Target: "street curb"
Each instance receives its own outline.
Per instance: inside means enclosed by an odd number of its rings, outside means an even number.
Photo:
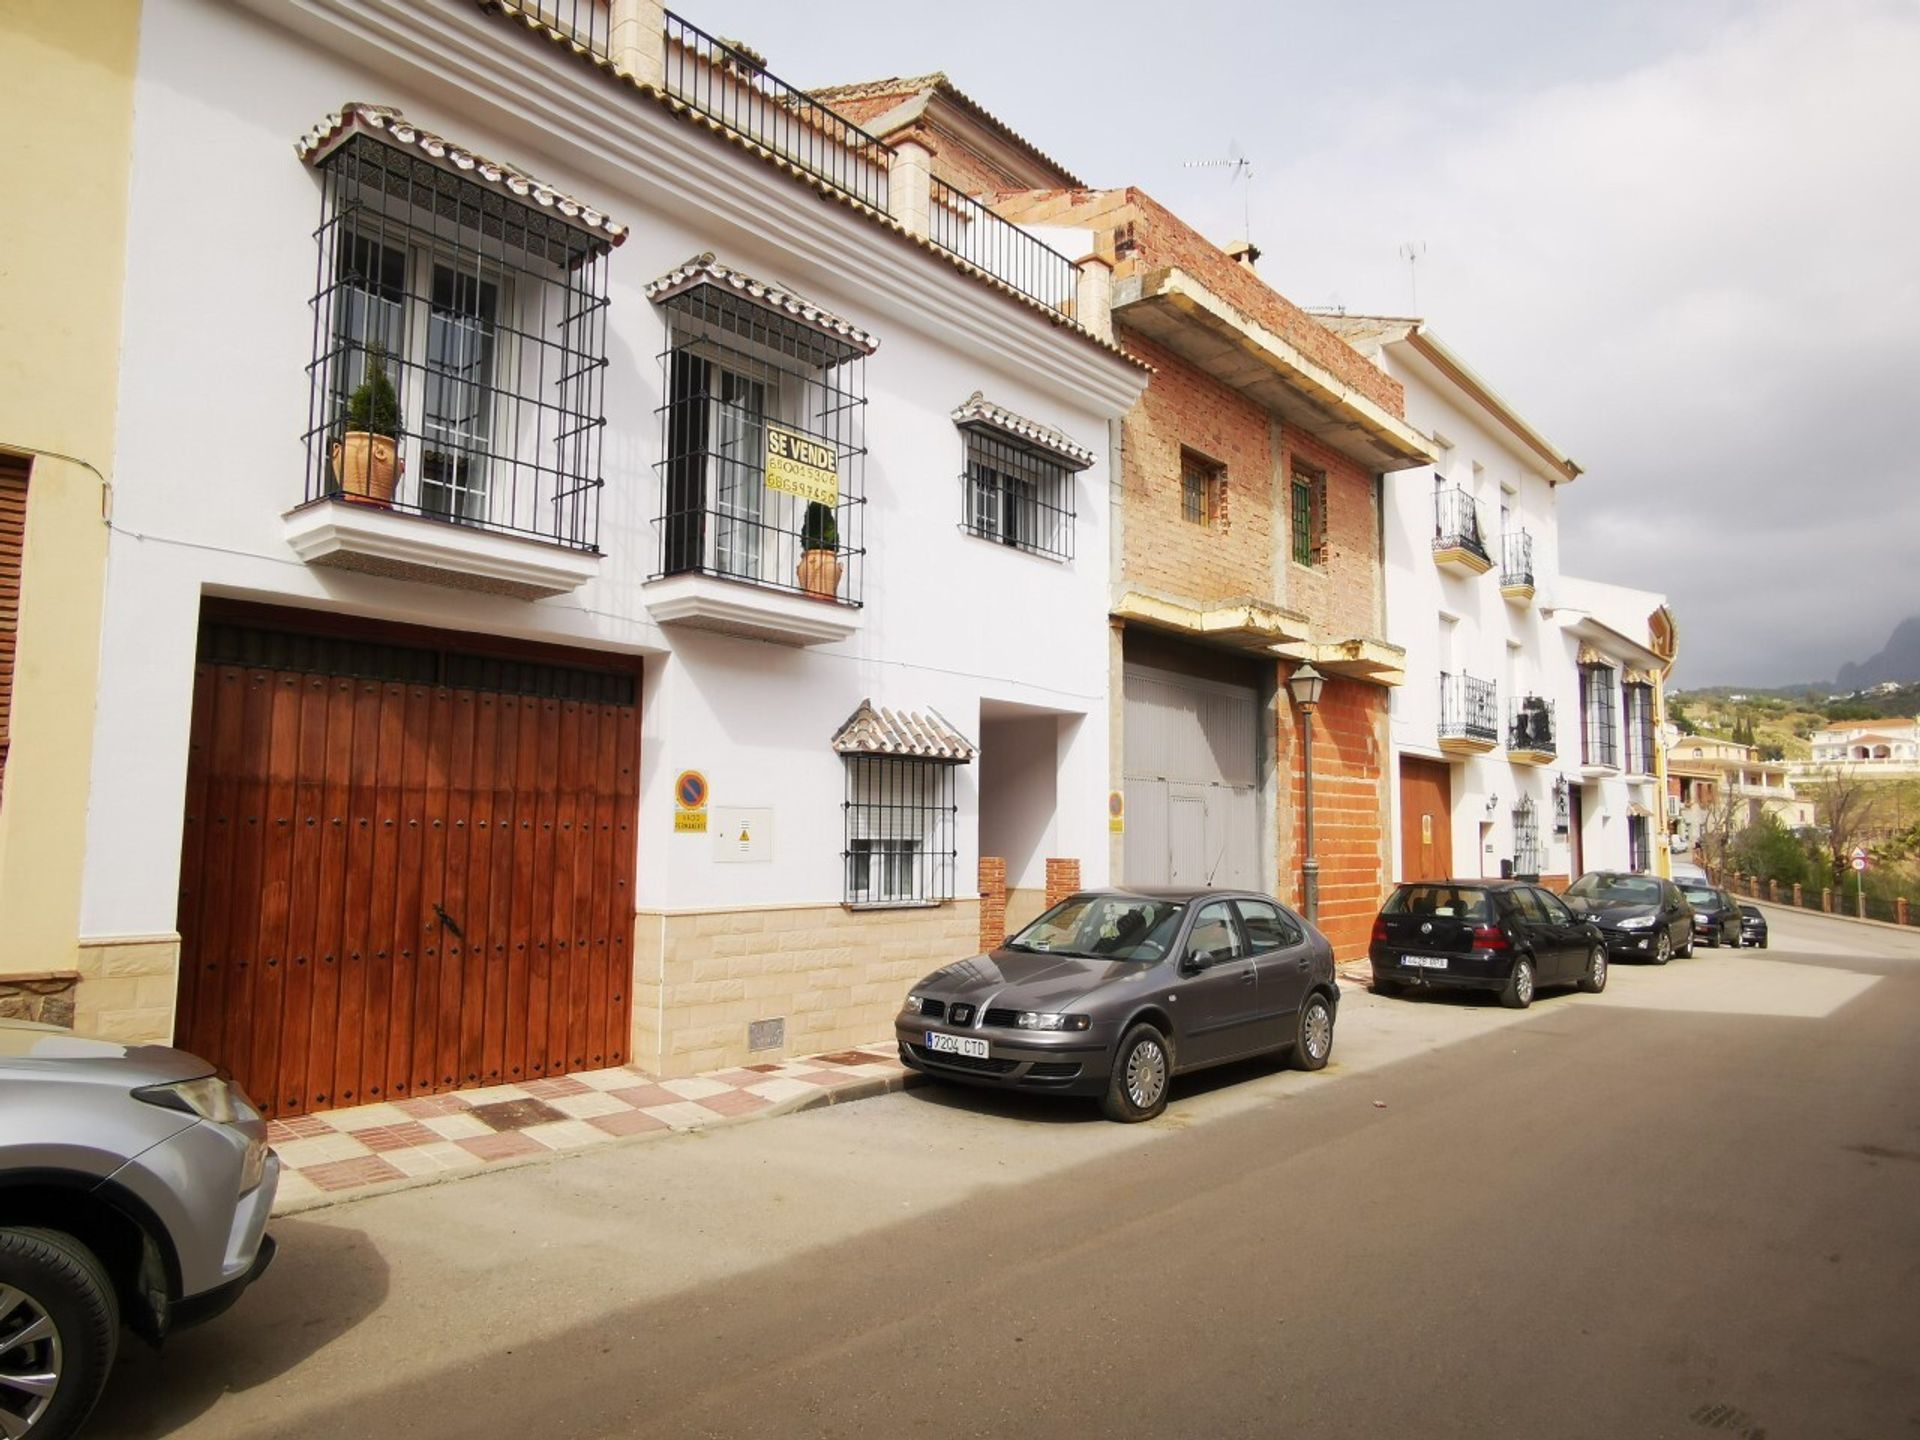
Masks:
[[[410,1176],[341,1192],[304,1198],[271,1210],[272,1221],[402,1192],[433,1187],[491,1174],[553,1164],[580,1155],[706,1133],[896,1093],[928,1083],[926,1075],[904,1070],[894,1075],[863,1078],[848,1085],[774,1102],[765,1109],[739,1116],[715,1116],[714,1120],[680,1129],[670,1129],[630,1136],[609,1136],[598,1142],[540,1154],[512,1157],[430,1175]]]
[[[1807,916],[1816,919],[1868,926],[1912,936],[1920,935],[1920,925],[1907,925],[1801,907],[1790,904],[1761,899],[1732,892],[1736,898],[1766,909],[1788,915]]]

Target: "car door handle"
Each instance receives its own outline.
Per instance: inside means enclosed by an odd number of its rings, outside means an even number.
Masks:
[[[1309,956],[1302,956],[1297,958],[1296,963],[1297,968],[1302,971],[1310,970],[1311,960]]]
[[[1246,985],[1252,985],[1256,983],[1256,975],[1254,970],[1250,968],[1243,972],[1242,979],[1242,983]]]

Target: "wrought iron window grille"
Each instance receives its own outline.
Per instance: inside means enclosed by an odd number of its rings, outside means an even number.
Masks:
[[[954,764],[917,757],[853,754],[844,756],[846,786],[845,799],[844,900],[849,906],[875,907],[929,905],[953,899],[957,860]]]
[[[962,527],[972,535],[1060,561],[1073,560],[1076,518],[1073,470],[1047,450],[1021,443],[987,426],[962,426],[966,468],[962,477],[963,512]]]
[[[1543,867],[1538,820],[1534,803],[1531,797],[1524,797],[1511,813],[1514,838],[1514,873],[1519,878],[1537,880]]]
[[[1629,815],[1628,820],[1629,869],[1637,873],[1644,873],[1651,870],[1651,835],[1647,816]]]
[[[1477,501],[1460,487],[1441,485],[1435,491],[1435,530],[1433,544],[1434,550],[1464,549],[1491,563]]]
[[[1291,508],[1290,519],[1292,559],[1298,564],[1312,566],[1323,563],[1326,555],[1327,507],[1327,481],[1324,472],[1294,469],[1291,479]]]
[[[1493,744],[1498,742],[1501,730],[1496,684],[1462,673],[1443,673],[1440,677],[1440,712],[1439,735],[1444,738],[1464,737]]]
[[[1556,753],[1554,710],[1553,701],[1541,696],[1524,695],[1514,701],[1508,724],[1507,749],[1550,755]]]
[[[1063,316],[1072,317],[1077,299],[1079,265],[949,183],[934,176],[930,186],[929,238],[933,245],[991,275],[1019,293]]]
[[[1533,566],[1531,534],[1522,529],[1507,533],[1503,538],[1502,573],[1502,585],[1506,587],[1534,586],[1535,580]]]
[[[344,499],[587,551],[598,551],[604,420],[608,241],[401,148],[358,134],[318,161],[321,195],[306,452],[305,500]],[[397,416],[392,494],[355,477],[353,451],[342,461],[345,437],[377,393],[376,366],[387,375]]]
[[[1651,685],[1640,682],[1629,682],[1622,686],[1626,751],[1626,769],[1629,774],[1648,775],[1654,773],[1655,755],[1655,732],[1653,720],[1653,690]]]
[[[660,356],[662,374],[659,543],[655,577],[701,573],[859,606],[863,591],[865,350],[845,339],[759,304],[728,286],[701,282],[660,302],[668,321],[668,344]],[[833,486],[830,498],[812,499],[768,472],[770,433],[781,446],[803,441],[831,463]],[[828,593],[809,588],[803,577],[802,555],[830,550],[838,572]]]
[[[1583,763],[1590,766],[1619,769],[1618,723],[1615,702],[1615,672],[1612,667],[1603,665],[1582,665],[1580,669],[1580,687]]]
[[[1202,526],[1211,526],[1218,517],[1220,509],[1220,491],[1224,486],[1224,468],[1192,452],[1183,451],[1181,457],[1181,484],[1182,517],[1186,522]]]
[[[1563,775],[1555,778],[1553,789],[1554,817],[1554,835],[1559,836],[1567,836],[1570,830],[1570,789],[1568,779]]]

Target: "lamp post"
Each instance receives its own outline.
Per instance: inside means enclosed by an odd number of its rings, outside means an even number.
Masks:
[[[1308,922],[1317,924],[1319,868],[1314,845],[1314,779],[1312,742],[1313,716],[1324,688],[1324,678],[1311,664],[1302,664],[1286,682],[1294,704],[1301,716],[1304,787],[1304,853],[1302,865],[1303,908]]]

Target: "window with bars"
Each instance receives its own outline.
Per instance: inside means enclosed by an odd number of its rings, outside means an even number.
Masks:
[[[1583,764],[1596,767],[1619,769],[1618,731],[1615,702],[1615,671],[1611,666],[1591,664],[1580,666],[1580,693],[1582,726]]]
[[[1639,815],[1628,815],[1629,868],[1636,873],[1650,872],[1652,868],[1650,828],[1647,817]]]
[[[1325,473],[1296,467],[1291,474],[1291,520],[1292,558],[1297,563],[1310,566],[1321,564],[1325,560],[1327,485]]]
[[[856,906],[899,906],[932,904],[954,898],[956,812],[954,765],[916,757],[857,754],[843,757],[846,771],[845,830],[845,903]]]
[[[353,136],[318,160],[322,197],[307,449],[307,499],[346,498],[587,550],[598,549],[607,299],[606,240],[418,154],[362,133]],[[366,416],[387,386],[392,387],[391,462],[377,442],[346,436],[386,434]]]
[[[1652,774],[1654,770],[1653,688],[1650,684],[1635,681],[1623,685],[1623,711],[1626,736],[1626,767],[1629,773],[1640,775]]]
[[[729,285],[699,282],[661,302],[668,321],[669,346],[662,354],[662,512],[659,519],[659,577],[700,572],[784,590],[807,590],[800,560],[805,552],[828,550],[838,571],[830,598],[849,605],[861,604],[864,492],[864,350],[752,299]],[[805,444],[835,472],[832,502],[810,499],[770,480],[767,459],[771,431],[786,445]]]
[[[1182,469],[1182,517],[1186,522],[1202,526],[1212,526],[1220,517],[1222,508],[1221,501],[1225,475],[1224,468],[1190,451],[1183,451],[1181,459]]]
[[[1514,838],[1514,872],[1516,876],[1537,880],[1543,868],[1539,824],[1535,806],[1531,797],[1523,797],[1511,814]]]
[[[1059,560],[1073,559],[1075,516],[1072,469],[1048,450],[1028,445],[985,426],[965,426],[962,431],[965,450],[964,527],[975,536]]]

